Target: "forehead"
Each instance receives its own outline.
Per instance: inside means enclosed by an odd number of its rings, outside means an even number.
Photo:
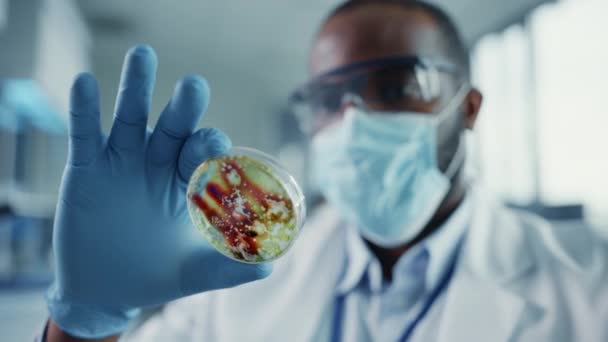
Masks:
[[[404,55],[436,56],[442,54],[441,47],[441,35],[434,20],[426,13],[421,10],[404,8],[400,6],[390,5],[364,6],[341,13],[331,18],[323,25],[313,46],[310,58],[310,70],[313,76],[318,75],[341,66],[361,61],[389,56]]]

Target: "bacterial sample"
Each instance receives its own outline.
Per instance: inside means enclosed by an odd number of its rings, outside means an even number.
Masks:
[[[259,263],[275,260],[286,252],[297,237],[305,216],[305,203],[303,193],[291,175],[271,157],[254,149],[242,147],[235,147],[225,156],[207,160],[196,169],[189,182],[187,193],[189,214],[194,224],[212,246],[228,257],[245,263]]]

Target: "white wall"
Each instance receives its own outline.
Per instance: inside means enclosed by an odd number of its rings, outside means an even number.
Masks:
[[[605,15],[608,11],[608,2],[604,0],[563,1],[559,6],[548,6],[534,16],[534,33],[537,46],[538,84],[538,108],[542,127],[540,138],[542,152],[541,167],[544,176],[542,180],[543,197],[554,203],[577,200],[585,204],[591,221],[608,229],[608,142],[608,108],[606,104],[608,91],[608,45],[606,37],[608,26]]]
[[[563,2],[541,8],[530,18],[530,32],[525,31],[521,26],[512,28],[503,33],[484,38],[477,47],[474,54],[475,78],[485,96],[478,127],[478,136],[484,182],[503,197],[525,203],[534,199],[535,190],[533,181],[534,163],[533,147],[535,142],[527,132],[535,117],[539,174],[538,194],[543,203],[554,205],[580,203],[585,206],[586,217],[591,224],[608,232],[608,160],[605,150],[608,145],[608,110],[606,104],[608,69],[608,45],[604,44],[608,25],[604,18],[608,5],[604,0],[581,0]],[[528,46],[531,42],[535,60],[528,60]]]

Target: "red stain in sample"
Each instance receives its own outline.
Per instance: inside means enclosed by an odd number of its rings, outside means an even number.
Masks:
[[[262,219],[267,222],[284,222],[285,220],[275,216],[271,217],[259,217],[248,202],[244,201],[240,206],[242,213],[236,212],[235,203],[237,196],[234,192],[238,191],[242,194],[247,194],[255,200],[266,212],[270,207],[269,200],[284,202],[291,213],[292,207],[291,201],[280,195],[266,192],[248,178],[235,160],[226,160],[220,171],[224,183],[229,185],[228,174],[233,170],[240,176],[240,183],[227,192],[221,185],[214,182],[209,182],[204,190],[207,194],[221,209],[221,213],[209,206],[200,194],[193,194],[191,199],[194,203],[205,215],[208,219],[224,236],[228,244],[233,247],[241,247],[247,254],[256,255],[259,247],[255,238],[258,234],[252,230],[254,221]],[[237,257],[243,258],[243,256],[236,254]]]
[[[240,176],[241,182],[239,185],[238,189],[247,193],[251,196],[266,210],[270,209],[269,208],[268,200],[280,201],[285,199],[282,196],[275,194],[267,192],[262,189],[256,184],[251,181],[245,174],[236,161],[230,160],[226,162],[226,172],[222,172],[222,177],[224,182],[228,183],[228,173],[233,170]]]

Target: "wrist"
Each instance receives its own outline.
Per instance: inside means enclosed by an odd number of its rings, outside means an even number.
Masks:
[[[59,328],[70,335],[81,338],[92,339],[97,339],[119,334],[125,331],[128,327],[131,321],[138,316],[140,309],[134,308],[102,307],[104,306],[79,303],[69,299],[60,291],[55,286],[51,286],[47,293],[46,299],[49,312],[52,319]]]

